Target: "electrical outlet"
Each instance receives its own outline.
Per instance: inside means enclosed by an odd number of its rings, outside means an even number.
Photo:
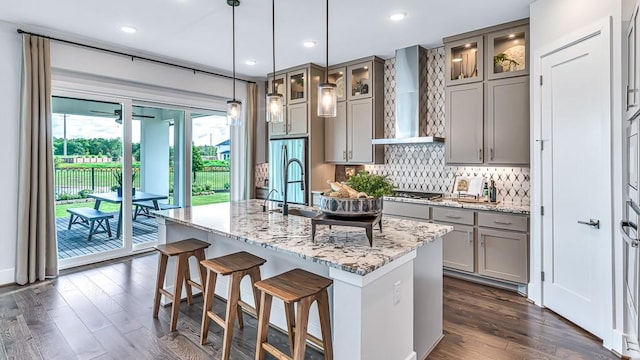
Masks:
[[[394,305],[399,303],[401,298],[401,281],[397,281],[394,285],[393,294]]]

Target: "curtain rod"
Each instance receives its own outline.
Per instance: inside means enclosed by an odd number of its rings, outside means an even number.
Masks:
[[[17,33],[22,34],[26,34],[43,38],[63,43],[70,44],[91,49],[124,56],[129,57],[133,60],[136,59],[155,63],[179,68],[191,71],[193,71],[194,74],[198,72],[206,74],[229,79],[233,79],[234,77],[223,74],[202,70],[182,65],[177,64],[154,59],[131,54],[109,49],[94,46],[80,43],[44,35],[25,31],[21,29],[17,29]],[[256,84],[254,81],[238,78],[236,80],[252,84]]]

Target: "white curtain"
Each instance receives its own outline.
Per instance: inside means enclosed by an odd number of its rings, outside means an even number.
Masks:
[[[255,150],[257,115],[257,86],[254,82],[247,85],[247,95],[243,111],[245,117],[242,122],[241,126],[231,127],[231,190],[230,195],[231,201],[237,201],[255,198],[254,174],[255,168]]]
[[[49,40],[35,36],[23,35],[23,60],[22,73],[19,159],[18,215],[17,236],[16,282],[22,285],[35,282],[58,274],[53,177],[53,147],[52,140],[50,44]]]

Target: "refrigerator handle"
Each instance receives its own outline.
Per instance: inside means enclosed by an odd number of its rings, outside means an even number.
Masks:
[[[281,168],[283,172],[287,170],[286,169],[288,158],[288,151],[287,146],[286,144],[282,144],[282,152],[281,150],[282,158],[282,168]],[[285,181],[284,176],[281,177],[282,189],[284,191],[286,191],[285,188],[288,185],[283,181]]]

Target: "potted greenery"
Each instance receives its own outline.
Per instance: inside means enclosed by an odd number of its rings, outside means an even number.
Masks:
[[[112,188],[113,191],[114,187],[116,191],[118,196],[121,197],[122,195],[122,184],[123,176],[122,171],[118,170],[117,170],[113,172],[113,175],[116,181],[116,186],[115,184]],[[133,184],[134,183],[136,176],[136,172],[132,172],[132,186]],[[133,185],[132,188],[132,195],[135,195],[135,188]]]
[[[500,73],[504,71],[504,65],[506,64],[511,70],[511,67],[515,67],[519,65],[519,63],[513,59],[511,59],[504,53],[499,53],[493,57],[494,65],[494,73]]]
[[[366,85],[362,79],[356,81],[353,87],[353,91],[354,93],[353,95],[357,96],[363,93],[365,93],[365,85]]]
[[[372,174],[366,171],[361,171],[356,175],[352,176],[346,183],[342,184],[334,182],[329,182],[331,189],[320,197],[320,210],[329,215],[348,217],[357,217],[376,216],[382,212],[383,204],[383,196],[389,195],[393,192],[394,186],[386,175],[380,175]]]

